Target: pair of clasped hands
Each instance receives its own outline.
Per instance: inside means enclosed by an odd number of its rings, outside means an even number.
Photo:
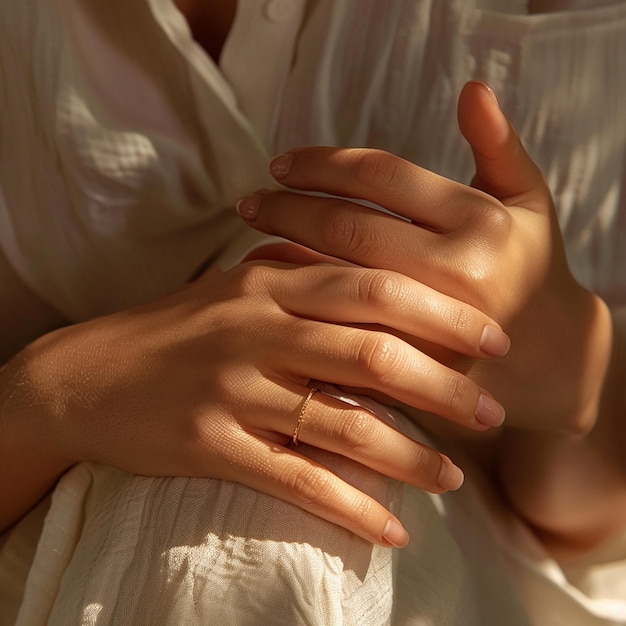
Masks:
[[[282,188],[255,192],[239,201],[236,211],[252,227],[293,241],[260,249],[245,262],[225,272],[214,270],[157,302],[85,324],[88,345],[98,335],[117,338],[97,345],[133,346],[133,353],[107,354],[108,367],[100,371],[90,395],[91,416],[69,419],[74,436],[64,439],[64,458],[98,460],[140,474],[202,476],[233,480],[289,501],[378,545],[403,547],[409,538],[399,521],[382,505],[305,456],[290,443],[300,408],[315,380],[371,393],[474,431],[490,431],[505,422],[526,429],[580,430],[584,388],[574,401],[564,390],[584,367],[574,338],[584,328],[594,296],[578,285],[569,272],[551,197],[542,175],[525,152],[491,91],[483,83],[469,82],[459,97],[459,124],[475,155],[477,173],[470,187],[444,178],[388,153],[370,149],[300,148],[274,158],[269,169]],[[460,488],[464,475],[447,456],[407,437],[366,411],[319,392],[309,400],[298,441],[343,455],[384,474],[435,493]],[[90,349],[80,360],[75,330],[63,365],[85,381],[83,368],[94,359]],[[341,198],[357,198],[388,208],[392,215]]]

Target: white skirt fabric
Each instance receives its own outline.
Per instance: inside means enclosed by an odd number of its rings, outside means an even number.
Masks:
[[[561,626],[592,626],[626,624],[626,533],[566,570],[548,557],[529,531],[468,473],[469,482],[458,492],[437,496],[402,485],[345,458],[303,445],[299,450],[334,469],[340,476],[385,503],[402,520],[413,539],[402,551],[376,547],[289,504],[234,483],[208,479],[138,477],[92,463],[77,465],[63,478],[54,493],[34,556],[27,548],[41,529],[37,524],[46,513],[46,504],[29,515],[10,535],[0,556],[0,623],[31,626],[79,624],[90,625],[270,624],[349,625],[406,624],[448,626],[522,625]],[[394,423],[413,437],[425,439],[413,424],[396,413]]]

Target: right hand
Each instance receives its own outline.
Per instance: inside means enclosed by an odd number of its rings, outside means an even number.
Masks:
[[[368,388],[481,432],[502,419],[500,406],[470,379],[419,352],[408,342],[413,336],[480,359],[506,352],[507,340],[497,323],[470,306],[443,295],[411,279],[389,271],[318,264],[306,266],[267,260],[241,264],[225,273],[214,272],[153,303],[55,331],[38,339],[5,366],[0,377],[4,395],[2,430],[8,444],[54,460],[60,468],[81,461],[105,463],[136,474],[199,476],[233,480],[293,503],[376,544],[402,546],[409,538],[395,517],[380,504],[289,446],[298,415],[312,379],[344,386]],[[319,393],[311,399],[299,436],[300,441],[350,458],[394,478],[436,493],[460,487],[463,474],[444,455],[399,433],[368,412]]]

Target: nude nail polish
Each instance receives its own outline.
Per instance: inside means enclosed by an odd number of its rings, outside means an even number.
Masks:
[[[443,456],[440,472],[437,481],[437,485],[441,488],[447,490],[456,490],[460,488],[464,481],[464,474],[457,466],[452,463],[448,457]]]
[[[491,427],[498,427],[504,422],[505,416],[505,410],[499,403],[485,394],[480,394],[475,411],[475,418],[480,424]]]
[[[481,336],[479,344],[481,351],[490,356],[499,357],[506,355],[510,348],[511,343],[509,337],[501,330],[493,326],[489,325],[485,326]]]
[[[242,197],[236,204],[236,212],[243,218],[248,221],[254,221],[257,216],[261,201],[261,195],[256,193],[255,193]]]
[[[278,179],[284,178],[288,175],[294,160],[294,155],[291,153],[285,153],[275,157],[270,163],[269,169],[271,175]]]
[[[393,518],[389,518],[383,532],[383,538],[392,546],[400,548],[406,546],[409,540],[409,535],[400,523]]]

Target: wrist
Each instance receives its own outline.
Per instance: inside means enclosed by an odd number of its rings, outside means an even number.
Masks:
[[[30,376],[29,357],[29,347],[24,352],[20,353],[0,369],[0,532],[10,527],[40,501],[54,486],[61,475],[74,463],[56,454],[55,439],[46,408]]]
[[[610,311],[605,303],[599,297],[592,295],[586,324],[582,328],[582,333],[580,341],[579,374],[572,380],[564,383],[561,392],[573,396],[574,403],[570,420],[571,432],[576,435],[585,435],[593,431],[601,415],[614,415],[621,411],[621,406],[619,389],[623,384],[619,379],[620,360],[617,358],[619,350]]]
[[[626,441],[626,394],[623,387],[626,377],[626,315],[617,320],[603,305],[598,313],[595,331],[601,337],[593,347],[598,352],[588,351],[590,379],[584,382],[591,391],[589,403],[578,411],[570,422],[579,425],[579,430],[553,432],[505,428],[500,448],[498,477],[510,501],[518,511],[537,531],[550,550],[561,558],[579,555],[591,549],[617,532],[626,524],[626,460],[623,452]]]
[[[614,383],[610,375],[614,340],[611,316],[607,306],[600,298],[576,284],[574,289],[559,292],[555,289],[544,310],[543,320],[551,320],[551,325],[542,325],[542,334],[529,334],[538,347],[534,354],[529,356],[527,350],[523,351],[523,360],[513,364],[519,372],[526,372],[518,382],[518,402],[507,403],[507,424],[527,430],[549,431],[566,435],[584,436],[593,430],[602,405],[607,405],[614,396]]]
[[[39,346],[46,339],[38,339],[18,354],[0,369],[0,426],[2,430],[2,447],[12,450],[15,455],[20,454],[29,459],[36,459],[37,463],[56,468],[59,475],[75,462],[66,457],[66,451],[60,443],[71,440],[63,431],[63,426],[66,422],[63,415],[60,386],[52,360],[45,347]]]

